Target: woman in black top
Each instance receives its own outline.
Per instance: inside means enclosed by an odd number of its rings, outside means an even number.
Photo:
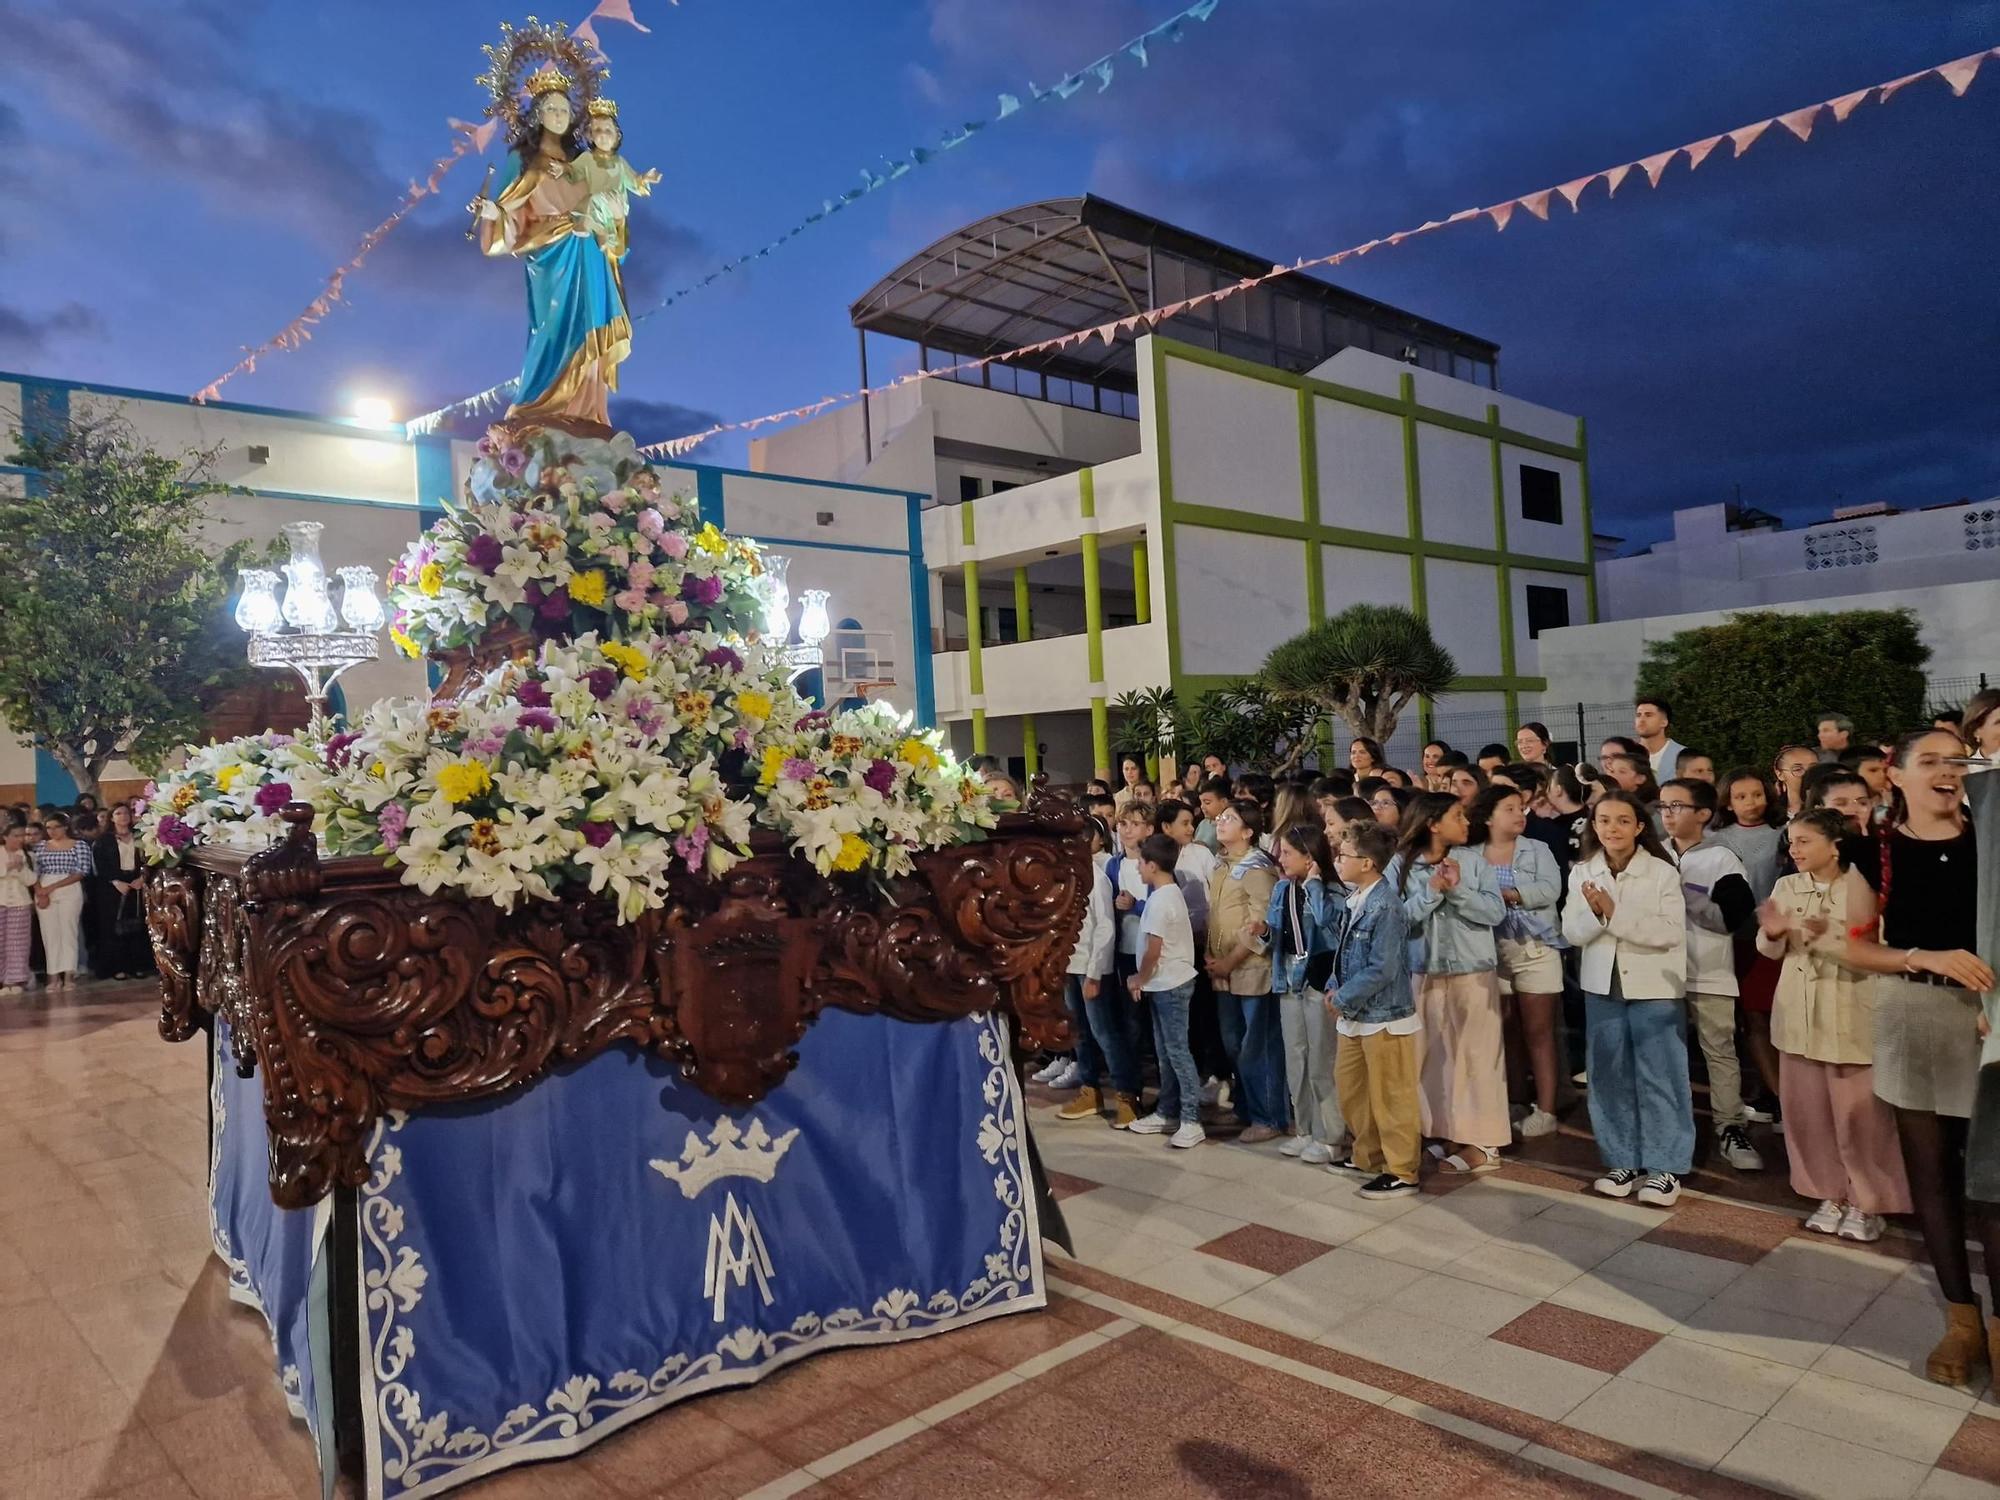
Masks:
[[[136,839],[130,805],[121,801],[110,809],[107,828],[93,843],[94,868],[92,902],[96,925],[91,934],[94,969],[98,976],[122,979],[153,973],[154,961],[145,925],[142,883],[143,863]]]
[[[2000,1318],[1982,1327],[1981,1306],[1972,1286],[1966,1244],[1969,1217],[1985,1249],[1988,1267],[2000,1267],[2000,1212],[1966,1204],[1964,1152],[1979,1068],[1980,996],[1994,985],[1993,969],[1976,953],[1977,897],[1974,837],[1963,807],[1964,771],[1950,761],[1963,753],[1955,734],[1932,729],[1907,736],[1898,744],[1891,774],[1895,795],[1875,865],[1882,912],[1879,935],[1868,925],[1848,932],[1847,962],[1876,976],[1875,1092],[1895,1109],[1903,1158],[1925,1245],[1948,1305],[1947,1333],[1927,1360],[1926,1375],[1941,1384],[1963,1385],[2000,1353]]]

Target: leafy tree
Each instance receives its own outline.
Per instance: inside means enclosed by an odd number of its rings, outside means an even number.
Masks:
[[[1792,742],[1812,745],[1817,719],[1828,713],[1846,714],[1863,734],[1898,732],[1930,721],[1925,714],[1925,666],[1930,656],[1913,611],[1901,609],[1801,614],[1759,611],[1734,614],[1723,624],[1688,630],[1649,644],[1637,676],[1636,693],[1663,696],[1673,705],[1673,737],[1712,755],[1718,764],[1768,765],[1779,748]]]
[[[1179,757],[1185,742],[1186,727],[1183,714],[1171,687],[1132,690],[1118,695],[1111,704],[1121,715],[1113,746],[1117,753],[1148,759],[1164,753]]]
[[[1393,734],[1402,711],[1419,695],[1436,698],[1447,692],[1458,673],[1452,656],[1434,640],[1426,621],[1408,608],[1357,603],[1272,649],[1259,675],[1262,683],[1274,697],[1310,707],[1319,715],[1338,715],[1354,734],[1386,742]]]
[[[0,497],[0,715],[11,729],[52,754],[82,790],[98,794],[100,775],[114,759],[127,758],[143,767],[201,733],[205,712],[220,694],[248,679],[241,639],[226,614],[233,578],[255,549],[242,541],[215,555],[205,539],[206,497],[231,489],[211,477],[219,450],[168,457],[150,449],[121,421],[106,419],[39,434],[16,433],[12,462],[40,473],[33,494]]]

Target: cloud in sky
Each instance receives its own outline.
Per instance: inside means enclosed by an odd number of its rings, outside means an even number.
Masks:
[[[0,303],[0,358],[17,359],[46,353],[57,340],[101,337],[104,331],[102,320],[93,310],[79,303],[68,301],[47,314],[33,314]]]

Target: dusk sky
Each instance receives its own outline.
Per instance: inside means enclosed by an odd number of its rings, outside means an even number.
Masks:
[[[1212,19],[1099,93],[1030,108],[640,327],[621,414],[643,442],[803,402],[855,384],[850,299],[937,235],[1005,206],[1087,191],[1280,261],[1321,253],[1570,178],[2000,43],[2000,0],[1618,4],[1529,0],[1224,0]],[[1909,507],[2000,494],[2000,63],[1956,100],[1934,79],[1800,142],[1774,129],[1744,159],[1674,166],[1658,191],[1593,189],[1582,213],[1453,228],[1340,269],[1340,284],[1498,341],[1504,389],[1589,418],[1598,527],[1639,540],[1659,535],[1672,508],[1732,497],[1802,519],[1877,498]],[[483,0],[261,4],[254,0],[0,0],[0,368],[182,393],[201,387],[299,311],[329,270],[450,143],[446,117],[478,118],[480,50],[514,14]],[[636,223],[627,284],[638,307],[782,231],[874,164],[1092,58],[1178,10],[1182,0],[633,0],[651,34],[602,23],[631,161],[666,178]],[[274,355],[225,390],[229,400],[345,414],[358,394],[382,394],[407,416],[505,378],[517,368],[523,332],[519,268],[481,261],[460,235],[483,166],[466,162],[349,284],[349,299],[302,352]],[[576,22],[590,0],[542,0],[537,14]],[[732,438],[701,455],[741,463],[746,445]]]

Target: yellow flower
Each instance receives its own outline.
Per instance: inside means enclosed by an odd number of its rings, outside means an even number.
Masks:
[[[766,788],[773,786],[779,778],[787,757],[785,750],[778,746],[767,746],[763,753],[759,779],[760,786]]]
[[[419,652],[415,642],[405,633],[400,629],[392,626],[389,632],[393,643],[404,656],[413,659],[418,656]]]
[[[725,553],[729,545],[728,539],[719,530],[713,522],[705,524],[694,540],[696,547],[705,552],[718,555]]]
[[[171,806],[176,813],[184,812],[194,804],[198,796],[196,788],[191,784],[183,784],[175,790],[171,799]]]
[[[897,754],[900,759],[913,766],[925,768],[933,768],[939,764],[939,757],[936,751],[924,741],[914,736],[906,739],[898,746]]]
[[[227,794],[244,769],[241,764],[229,764],[219,768],[216,774],[216,780],[219,791]]]
[[[737,711],[747,717],[762,720],[768,720],[774,708],[773,699],[767,694],[755,691],[740,691],[735,695],[734,702]]]
[[[693,690],[682,690],[673,695],[676,709],[683,722],[691,728],[698,730],[705,726],[712,710],[712,700],[709,694]]]
[[[435,778],[439,790],[449,803],[462,803],[489,790],[492,784],[488,769],[480,762],[464,759],[449,763],[438,770]]]
[[[806,781],[805,786],[806,796],[804,805],[807,810],[823,810],[831,806],[831,782],[823,777],[815,776]]]
[[[626,677],[633,680],[639,680],[645,676],[649,665],[649,660],[645,653],[631,646],[618,642],[604,642],[600,648],[604,656],[621,667]]]
[[[386,778],[387,770],[386,764],[380,760],[375,760],[369,768],[369,774],[377,778]]]
[[[600,570],[595,569],[573,575],[569,583],[569,592],[571,600],[592,606],[601,606],[606,598],[607,586],[605,574]]]
[[[444,569],[435,561],[423,565],[418,574],[418,585],[421,592],[430,597],[436,597],[441,594],[444,582]]]
[[[868,842],[853,833],[847,833],[842,835],[839,849],[833,857],[832,863],[834,870],[848,872],[858,870],[868,863],[872,852]]]

